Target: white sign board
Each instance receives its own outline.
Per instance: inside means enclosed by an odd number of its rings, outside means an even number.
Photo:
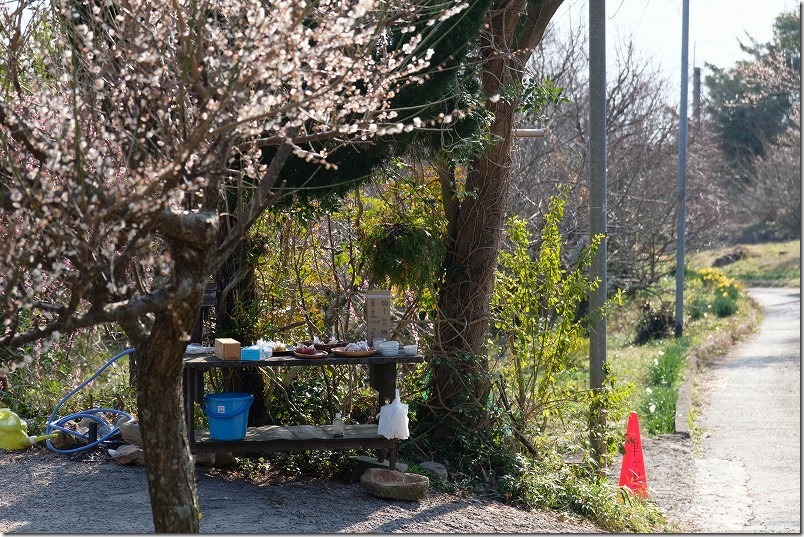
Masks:
[[[366,292],[366,310],[367,342],[371,345],[375,338],[382,338],[387,340],[390,332],[391,318],[391,290],[373,290]]]

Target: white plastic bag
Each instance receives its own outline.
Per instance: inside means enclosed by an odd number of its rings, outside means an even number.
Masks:
[[[380,410],[378,429],[378,433],[388,439],[396,438],[399,439],[406,439],[410,436],[408,426],[409,422],[408,413],[408,405],[401,403],[399,390],[397,388],[395,398],[393,402],[382,406]]]

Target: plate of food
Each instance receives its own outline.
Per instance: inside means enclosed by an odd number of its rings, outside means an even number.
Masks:
[[[277,344],[279,345],[274,346],[273,351],[273,356],[281,356],[290,355],[294,353],[295,347],[291,345]]]
[[[297,346],[293,352],[296,357],[306,359],[313,359],[324,358],[330,355],[325,351],[321,351],[317,349],[313,346],[303,345],[303,344]]]
[[[365,357],[373,355],[377,353],[377,349],[359,350],[347,350],[346,351],[347,347],[337,347],[332,349],[333,354],[338,356],[351,357]]]
[[[326,343],[325,343],[317,339],[316,340],[306,341],[302,342],[303,345],[315,347],[317,350],[322,351],[331,352],[333,348],[343,346],[347,344],[346,342],[335,341],[334,339]]]

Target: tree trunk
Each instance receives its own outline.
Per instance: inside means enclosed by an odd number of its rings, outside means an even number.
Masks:
[[[146,465],[146,471],[155,531],[159,533],[200,533],[198,502],[193,459],[189,447],[183,406],[182,385],[183,353],[188,340],[181,336],[189,334],[197,309],[193,307],[189,319],[183,322],[169,311],[157,315],[151,333],[142,347],[137,349],[140,357],[138,384],[138,399],[139,415]]]
[[[160,533],[200,533],[199,514],[193,455],[190,450],[185,418],[182,386],[183,356],[202,303],[206,279],[205,252],[185,246],[174,245],[174,281],[177,288],[182,288],[182,299],[174,299],[166,309],[156,313],[149,330],[139,330],[133,325],[127,326],[138,356],[137,383],[138,413],[146,465],[146,472],[155,532]]]
[[[490,303],[502,232],[510,199],[510,180],[512,133],[518,103],[516,99],[491,99],[522,80],[524,64],[542,37],[547,24],[562,0],[540,2],[521,0],[499,0],[489,10],[487,29],[481,40],[480,52],[483,69],[481,80],[483,93],[488,98],[487,105],[494,118],[490,128],[490,138],[497,142],[470,162],[465,189],[470,194],[457,203],[451,194],[455,185],[446,183],[452,174],[440,171],[448,231],[443,283],[438,296],[439,315],[435,327],[435,352],[440,358],[434,363],[430,386],[429,411],[437,421],[432,433],[437,438],[451,438],[457,427],[470,419],[473,426],[482,427],[488,423],[484,408],[491,386],[486,360],[481,357],[490,319]],[[465,414],[471,408],[471,417]]]
[[[455,212],[455,224],[448,226],[455,231],[445,259],[445,276],[439,297],[440,317],[436,326],[436,343],[440,352],[449,354],[459,351],[476,354],[481,352],[488,327],[490,300],[503,226],[510,195],[510,183],[507,172],[511,164],[511,130],[513,123],[513,106],[503,103],[494,110],[496,119],[491,127],[492,136],[500,136],[500,141],[487,152],[472,161],[466,187],[475,196],[467,196]]]
[[[482,354],[490,319],[490,301],[506,211],[509,203],[510,183],[507,172],[510,166],[511,132],[514,114],[511,106],[501,102],[495,113],[496,119],[491,127],[492,134],[500,137],[500,141],[486,153],[473,160],[467,181],[467,190],[477,194],[465,199],[453,214],[455,221],[448,226],[455,233],[449,239],[452,244],[445,258],[445,275],[439,297],[439,314],[435,335],[435,353],[441,357],[433,365],[433,373],[428,403],[430,411],[440,417],[432,431],[434,437],[443,440],[450,438],[461,425],[468,423],[481,430],[489,424],[485,408],[491,385],[487,361]]]

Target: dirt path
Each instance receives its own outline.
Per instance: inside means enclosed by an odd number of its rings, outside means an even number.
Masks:
[[[201,529],[203,533],[389,533],[590,533],[601,531],[589,522],[553,513],[523,510],[498,503],[431,491],[423,502],[388,501],[371,496],[356,483],[351,484],[322,480],[301,483],[254,485],[242,480],[225,481],[199,468],[197,472],[199,501],[202,514]],[[137,466],[121,466],[100,453],[77,461],[44,449],[0,453],[0,533],[153,533],[153,525],[144,469]]]
[[[731,352],[715,361],[698,380],[700,416],[695,422],[702,430],[702,440],[696,451],[694,493],[688,520],[694,532],[801,532],[800,447],[800,290],[787,288],[752,288],[748,292],[761,306],[764,318],[758,332]]]

